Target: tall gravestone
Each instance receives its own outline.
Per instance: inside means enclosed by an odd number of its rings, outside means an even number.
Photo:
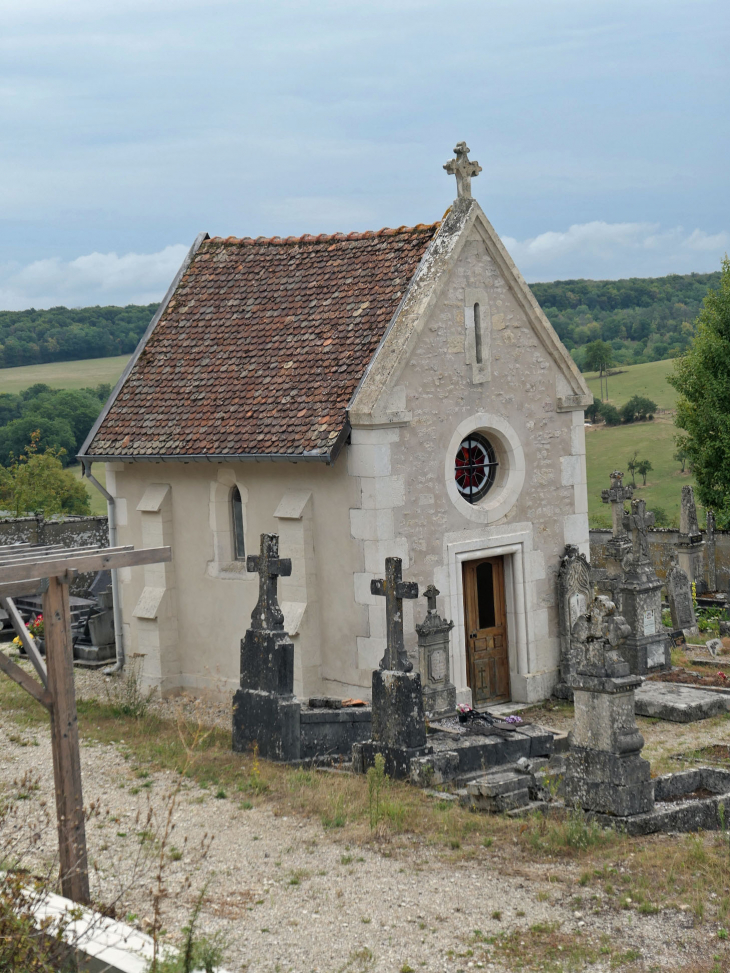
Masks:
[[[676,554],[672,554],[668,573],[665,581],[673,629],[683,631],[685,635],[698,635],[698,630],[692,595],[691,583],[686,573],[679,563]]]
[[[611,505],[612,521],[612,537],[606,546],[607,574],[610,579],[620,579],[622,575],[622,563],[624,559],[632,550],[632,543],[627,531],[624,521],[625,515],[625,503],[633,498],[633,486],[623,484],[623,473],[617,470],[610,474],[610,488],[603,490],[601,494],[602,502]]]
[[[617,614],[613,603],[606,596],[597,596],[574,624],[572,634],[582,656],[570,681],[574,691],[575,723],[569,737],[570,749],[567,756],[564,783],[566,803],[577,805],[588,811],[615,816],[633,815],[650,811],[654,803],[654,786],[650,776],[650,764],[640,756],[644,741],[636,726],[634,691],[641,683],[640,677],[632,674],[619,648],[630,631],[625,619]]]
[[[632,548],[623,561],[623,577],[619,586],[621,613],[630,628],[630,633],[622,644],[622,650],[632,673],[641,675],[669,668],[671,664],[670,641],[663,631],[661,612],[661,593],[662,583],[657,576],[649,554],[648,529],[654,522],[654,514],[646,510],[645,500],[631,500],[631,512],[623,516],[624,529],[630,531]]]
[[[450,665],[449,636],[454,623],[441,618],[437,613],[436,600],[440,592],[433,585],[429,585],[423,593],[427,600],[427,613],[423,622],[416,626],[418,639],[420,670],[422,682],[425,714],[432,719],[455,713],[456,708],[456,690],[450,679]]]
[[[403,599],[418,597],[418,584],[402,581],[402,559],[394,557],[387,557],[385,578],[371,581],[371,593],[385,598],[386,622],[386,651],[378,669],[372,672],[372,740],[354,744],[352,749],[353,769],[364,773],[373,763],[378,752],[384,756],[386,774],[392,777],[401,778],[409,776],[411,759],[432,753],[432,748],[426,746],[426,733],[422,687],[420,673],[415,673],[405,651],[403,637]]]
[[[575,545],[566,545],[565,552],[561,559],[558,575],[558,600],[561,656],[560,654],[560,679],[553,693],[557,698],[573,699],[573,691],[570,680],[576,669],[580,654],[580,648],[573,643],[572,629],[579,616],[585,613],[594,596],[590,567],[586,558]]]
[[[277,577],[291,575],[291,560],[278,557],[278,536],[274,534],[261,534],[259,555],[248,555],[246,570],[259,573],[259,597],[251,617],[251,625],[241,642],[240,659],[240,687],[233,696],[233,751],[244,752],[256,744],[261,757],[272,760],[292,761],[300,759],[300,703],[294,696],[294,646],[284,629],[283,614],[277,600]]]
[[[691,582],[702,581],[704,573],[703,569],[704,541],[698,525],[698,520],[693,488],[689,485],[683,485],[682,490],[680,512],[680,529],[675,546],[679,564]]]
[[[713,510],[708,509],[706,513],[706,539],[707,571],[708,587],[709,591],[713,593],[717,591],[716,548],[716,520]]]

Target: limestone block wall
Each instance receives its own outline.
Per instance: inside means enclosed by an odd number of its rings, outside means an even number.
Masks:
[[[348,469],[360,484],[361,503],[350,511],[352,535],[363,542],[365,568],[355,579],[355,600],[368,611],[368,635],[358,639],[358,658],[362,666],[376,665],[384,650],[384,614],[380,600],[370,595],[370,580],[383,574],[386,554],[402,557],[405,577],[424,587],[433,582],[440,591],[439,612],[457,623],[451,634],[451,671],[460,699],[468,699],[461,567],[464,559],[504,555],[505,565],[512,696],[517,699],[539,699],[549,694],[557,677],[559,650],[556,580],[558,562],[567,542],[589,553],[583,412],[556,412],[556,396],[566,394],[567,384],[542,346],[476,230],[457,260],[441,297],[423,325],[408,362],[388,394],[403,421],[385,428],[354,427]],[[459,442],[469,432],[483,429],[497,449],[500,469],[495,486],[480,505],[469,505],[455,489],[453,464]],[[425,615],[425,603],[404,602],[406,648],[417,666],[416,640],[413,623]],[[483,363],[474,367],[474,296],[479,296]]]

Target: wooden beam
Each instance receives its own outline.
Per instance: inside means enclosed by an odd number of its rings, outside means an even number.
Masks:
[[[60,858],[62,894],[78,903],[89,904],[90,898],[77,717],[74,683],[72,637],[68,587],[55,577],[50,577],[49,586],[43,597],[43,607],[49,687],[53,700],[51,711],[51,729]]]
[[[31,550],[18,555],[7,557],[0,555],[0,565],[22,564],[31,561],[41,564],[59,557],[74,558],[106,550],[128,550],[133,548],[129,545],[123,547],[106,549],[94,546],[75,548],[65,548],[61,547],[56,550],[42,551]]]
[[[36,547],[28,546],[18,550],[10,547],[0,548],[0,559],[3,563],[13,561],[26,559],[31,555],[44,556],[63,550],[68,550],[62,545],[48,545],[50,546]]]
[[[34,666],[45,688],[49,687],[46,667],[34,639],[30,634],[12,599],[4,596],[0,600],[0,604],[5,608],[29,658]]]
[[[46,708],[50,711],[52,707],[52,698],[51,694],[32,678],[33,677],[7,657],[4,653],[0,652],[0,670],[4,672],[7,676],[18,684]]]
[[[172,553],[170,547],[163,547],[140,550],[126,549],[121,550],[105,549],[76,557],[69,557],[64,553],[63,557],[45,559],[18,564],[0,565],[0,582],[18,581],[37,576],[56,577],[64,576],[67,571],[82,573],[139,565],[171,561]]]
[[[0,599],[5,598],[15,598],[23,596],[28,596],[42,593],[44,585],[44,579],[40,578],[31,578],[26,581],[5,582],[0,584]]]

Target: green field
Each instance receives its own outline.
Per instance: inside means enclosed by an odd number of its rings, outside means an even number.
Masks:
[[[93,484],[84,478],[83,481],[86,487],[90,497],[91,514],[107,516],[107,504],[106,500]],[[105,470],[105,463],[93,463],[91,469],[92,475],[100,482],[102,486],[106,487]],[[82,479],[82,469],[81,464],[76,464],[68,468],[78,480]]]
[[[114,357],[82,360],[7,368],[0,369],[0,392],[16,394],[35,383],[44,383],[53,388],[78,389],[96,386],[103,383],[115,385],[129,359],[128,355]]]
[[[608,395],[607,400],[619,408],[634,395],[642,395],[656,402],[659,409],[675,409],[677,392],[665,379],[673,371],[674,360],[664,360],[644,364],[625,366],[616,374],[608,376]],[[600,398],[599,381],[598,373],[588,373],[584,376],[591,391],[596,398]],[[604,379],[604,399],[605,395],[605,377]]]
[[[627,471],[627,461],[637,450],[639,459],[649,459],[653,466],[647,477],[647,487],[641,486],[642,478],[636,474],[637,488],[634,495],[636,499],[645,499],[649,509],[663,508],[670,523],[678,522],[682,486],[686,484],[695,485],[692,474],[680,472],[680,464],[671,457],[675,451],[674,438],[677,432],[670,415],[653,421],[613,427],[598,426],[594,429],[586,429],[589,518],[592,526],[611,526],[609,507],[601,502],[601,490],[609,487],[610,473],[617,468],[625,473],[624,483],[631,483],[631,478]]]

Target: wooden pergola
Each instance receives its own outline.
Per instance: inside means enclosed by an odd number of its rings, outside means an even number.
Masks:
[[[108,548],[65,548],[59,545],[40,547],[23,544],[0,547],[0,604],[7,611],[40,682],[0,651],[0,669],[47,709],[50,715],[62,893],[66,897],[86,905],[90,900],[76,705],[73,672],[73,646],[68,583],[82,573],[169,561],[172,557],[171,547],[136,550],[131,546]],[[42,594],[46,656],[44,660],[13,601],[16,596]]]

